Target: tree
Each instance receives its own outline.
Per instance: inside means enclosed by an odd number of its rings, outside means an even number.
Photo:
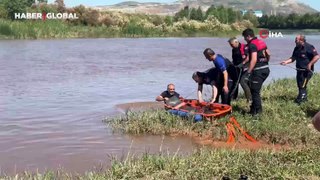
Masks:
[[[189,19],[189,6],[185,6],[184,8],[175,14],[174,19],[176,21],[180,20],[178,19],[183,19],[185,17]]]
[[[56,3],[58,7],[57,8],[58,12],[61,12],[62,13],[66,11],[65,4],[64,5],[64,0],[55,0],[55,5]]]
[[[252,10],[250,10],[244,14],[243,18],[250,21],[254,26],[257,26],[259,22],[258,23],[258,18],[257,18]]]
[[[8,16],[10,18],[13,20],[15,19],[15,13],[26,13],[26,8],[28,7],[28,3],[27,0],[4,0],[2,1],[6,10],[7,10]]]

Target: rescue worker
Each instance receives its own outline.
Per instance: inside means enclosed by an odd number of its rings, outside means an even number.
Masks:
[[[220,75],[219,70],[215,68],[212,68],[204,72],[199,72],[197,71],[193,73],[192,77],[195,82],[198,83],[197,96],[200,103],[204,102],[202,94],[203,90],[203,84],[212,86],[212,97],[210,103],[218,102],[219,100],[218,93],[219,95],[222,94],[218,92],[219,87],[221,87],[221,79]]]
[[[307,101],[307,85],[313,74],[314,66],[314,64],[318,61],[319,57],[317,51],[314,46],[306,42],[306,38],[304,35],[300,34],[298,35],[297,35],[295,39],[296,47],[295,47],[291,57],[290,58],[286,60],[281,62],[282,66],[293,62],[296,61],[297,74],[296,77],[297,84],[299,91],[298,95],[295,101],[297,104],[301,104],[303,102]]]
[[[226,104],[230,105],[231,103],[231,91],[233,90],[234,86],[234,81],[235,83],[238,77],[237,78],[237,74],[236,69],[232,63],[226,58],[219,54],[216,54],[212,49],[208,48],[206,48],[203,53],[207,60],[212,61],[217,69],[218,69],[221,74],[222,72],[223,82],[222,89],[217,91],[220,92],[221,92],[222,98],[222,104]]]
[[[248,81],[252,98],[252,103],[250,107],[250,114],[254,116],[259,114],[262,113],[262,109],[261,94],[260,94],[263,83],[266,80],[270,73],[270,71],[268,63],[270,59],[270,52],[267,47],[266,43],[262,40],[258,39],[254,34],[253,30],[249,28],[246,28],[242,33],[243,36],[246,42],[247,42],[249,58],[249,66],[247,72],[244,76],[247,81]]]
[[[235,37],[233,37],[228,40],[229,45],[232,47],[232,57],[233,63],[237,68],[237,72],[240,79],[237,81],[240,81],[241,87],[243,88],[244,92],[246,98],[248,103],[252,102],[251,101],[251,97],[250,88],[247,81],[246,82],[244,76],[247,72],[248,68],[248,63],[249,59],[248,54],[248,47],[244,44],[240,43],[238,39]],[[236,99],[238,95],[238,84],[236,84],[236,87],[231,94],[232,95],[234,99]]]

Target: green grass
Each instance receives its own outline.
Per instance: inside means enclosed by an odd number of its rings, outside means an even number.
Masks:
[[[309,148],[278,152],[270,150],[251,151],[245,150],[238,150],[236,151],[224,149],[200,149],[189,156],[184,156],[176,154],[170,155],[164,153],[157,155],[144,154],[139,158],[131,156],[124,161],[114,161],[111,169],[95,172],[88,172],[81,175],[73,174],[69,174],[62,171],[49,171],[43,174],[37,173],[30,173],[26,172],[22,174],[14,176],[5,176],[1,179],[42,179],[46,180],[61,179],[81,179],[85,180],[90,179],[94,180],[115,179],[179,179],[220,179],[224,176],[228,176],[232,179],[237,179],[241,174],[246,175],[251,179],[319,179],[320,173],[320,158],[319,154],[320,150],[317,146],[317,148]]]
[[[143,37],[214,37],[225,37],[234,36],[240,33],[236,31],[229,31],[223,32],[219,31],[209,32],[196,32],[194,31],[190,32],[186,31],[170,32],[162,31],[158,29],[148,28],[141,27],[137,25],[129,25],[125,27],[120,28],[115,27],[113,28],[105,26],[93,26],[75,25],[58,20],[45,20],[47,21],[37,20],[11,21],[10,20],[0,19],[0,39],[40,39],[73,38],[103,38],[126,37],[132,37],[136,38]]]

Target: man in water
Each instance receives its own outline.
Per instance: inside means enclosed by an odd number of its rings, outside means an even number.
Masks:
[[[177,115],[181,117],[188,117],[191,115],[190,113],[179,110],[181,107],[185,105],[186,104],[179,99],[183,97],[181,97],[180,94],[175,91],[175,85],[171,83],[167,85],[167,90],[163,92],[158,96],[156,97],[156,101],[162,101],[166,104],[165,109],[171,114]],[[195,114],[194,117],[195,122],[197,122],[202,120],[202,116],[197,114]]]
[[[175,85],[171,83],[167,85],[167,90],[162,92],[159,96],[156,97],[156,101],[164,101],[164,102],[169,100],[169,98],[176,97],[176,98],[180,98],[180,94],[175,91]]]
[[[296,61],[297,74],[296,77],[297,84],[299,91],[298,95],[295,101],[297,104],[301,104],[303,102],[307,101],[307,85],[313,74],[314,66],[314,64],[318,61],[319,57],[317,51],[314,46],[306,42],[306,38],[304,35],[300,34],[296,36],[295,40],[296,46],[294,49],[292,56],[288,59],[280,63],[283,65],[285,65],[293,62]]]

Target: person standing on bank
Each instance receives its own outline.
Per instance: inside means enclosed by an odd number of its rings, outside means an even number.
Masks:
[[[205,49],[203,53],[207,60],[212,61],[217,69],[223,74],[223,83],[222,90],[219,90],[217,91],[222,93],[222,104],[226,104],[230,105],[231,101],[231,91],[232,91],[234,87],[234,83],[237,79],[237,73],[235,68],[231,62],[226,58],[219,54],[215,54],[215,53],[212,49],[208,48],[206,49]]]
[[[296,36],[295,40],[296,46],[294,49],[292,56],[288,59],[282,62],[281,61],[281,65],[285,65],[293,62],[296,61],[297,74],[296,77],[297,84],[299,91],[298,95],[295,101],[297,104],[301,104],[303,102],[307,101],[307,84],[313,75],[314,65],[318,60],[319,58],[317,51],[314,46],[306,42],[306,38],[304,35],[300,34]]]
[[[268,63],[270,59],[270,51],[269,51],[265,42],[255,37],[254,32],[252,29],[248,28],[243,31],[242,34],[246,42],[247,42],[249,58],[249,67],[247,71],[247,74],[243,77],[248,81],[252,98],[252,103],[250,107],[250,114],[253,115],[257,115],[261,113],[262,113],[262,109],[261,94],[260,94],[263,83],[266,80],[270,73],[270,71]]]
[[[248,103],[252,102],[251,101],[251,95],[250,88],[248,84],[248,82],[246,82],[244,76],[247,72],[248,68],[248,63],[249,59],[248,52],[248,47],[244,44],[240,43],[238,39],[235,37],[233,37],[228,40],[229,45],[232,47],[232,56],[233,64],[236,66],[238,75],[240,79],[238,81],[240,80],[241,87],[243,88],[244,92],[246,98]],[[232,93],[232,94],[235,100],[236,99],[238,95],[238,84],[234,85],[236,86]]]

